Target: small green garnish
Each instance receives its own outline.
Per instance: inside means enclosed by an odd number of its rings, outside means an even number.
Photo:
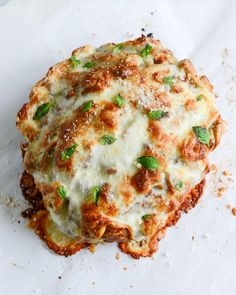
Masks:
[[[85,102],[82,107],[82,112],[87,112],[93,105],[93,100],[91,100],[86,102]]]
[[[204,97],[203,95],[198,95],[196,98],[197,101],[201,101]]]
[[[49,111],[53,104],[51,103],[53,102],[47,102],[49,103],[45,103],[39,106],[36,111],[33,117],[33,120],[37,120],[35,121],[39,120],[45,116]]]
[[[142,216],[142,220],[145,220],[151,217],[153,215],[149,214],[146,214]]]
[[[145,58],[146,57],[150,54],[152,47],[151,45],[147,44],[144,49],[141,50],[140,55]]]
[[[100,195],[100,188],[98,186],[94,186],[90,191],[91,194],[94,202],[96,205],[97,206],[98,206],[98,202]]]
[[[152,111],[148,113],[148,117],[151,119],[155,120],[159,120],[160,119],[168,114],[168,112],[161,110],[155,110],[157,111]]]
[[[123,97],[119,94],[115,97],[115,102],[118,106],[120,109],[124,103],[125,102]]]
[[[73,69],[77,68],[78,64],[79,66],[81,62],[80,63],[80,59],[79,61],[75,56],[71,56],[70,61]]]
[[[184,185],[183,181],[180,181],[176,183],[175,187],[177,190],[181,190],[182,189]]]
[[[116,44],[113,49],[112,52],[115,53],[119,52],[124,46],[122,43],[118,43],[120,44]]]
[[[57,192],[61,198],[62,199],[64,200],[66,196],[66,191],[64,187],[65,186],[60,186],[57,190]]]
[[[62,160],[66,160],[70,159],[74,152],[77,146],[77,144],[74,144],[70,147],[65,149],[61,154],[61,158]]]
[[[210,141],[210,133],[208,129],[204,127],[198,126],[193,126],[192,128],[196,136],[200,143],[207,145],[209,145]]]
[[[91,68],[95,66],[95,63],[93,61],[89,61],[85,63],[83,67],[86,68],[90,69]]]
[[[115,142],[117,139],[111,135],[107,134],[105,135],[103,135],[100,139],[100,143],[104,145],[109,145]]]
[[[147,169],[154,170],[158,169],[160,167],[160,163],[159,160],[154,157],[150,156],[141,156],[143,157],[139,157],[137,160],[143,167]]]
[[[163,83],[166,85],[171,86],[169,87],[173,86],[174,82],[173,81],[173,76],[168,76],[163,78]]]

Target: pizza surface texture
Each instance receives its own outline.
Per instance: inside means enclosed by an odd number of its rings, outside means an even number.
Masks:
[[[33,207],[26,212],[30,218],[30,225],[52,250],[61,255],[71,255],[83,248],[102,242],[118,242],[121,250],[135,258],[151,256],[157,249],[159,240],[164,236],[167,227],[176,224],[182,211],[187,212],[196,204],[202,193],[208,168],[208,154],[218,145],[223,128],[223,122],[215,106],[215,96],[211,85],[206,77],[197,75],[190,61],[186,60],[178,61],[169,50],[162,47],[160,41],[142,36],[135,40],[117,44],[106,44],[100,47],[84,46],[74,50],[70,58],[50,68],[46,76],[33,87],[28,102],[22,107],[17,116],[17,126],[27,141],[22,147],[25,171],[22,176],[21,183],[23,194]]]

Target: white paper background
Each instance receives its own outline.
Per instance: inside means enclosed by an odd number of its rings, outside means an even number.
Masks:
[[[232,178],[236,179],[236,59],[235,55],[236,41],[236,1],[189,1],[185,0],[159,1],[144,0],[138,1],[90,1],[58,1],[54,0],[36,1],[12,1],[0,0],[0,291],[0,295],[63,294],[110,294],[149,294],[170,295],[189,294],[230,295],[236,294],[236,219],[226,207],[228,203],[236,207],[236,185],[221,174],[224,169],[234,174]],[[68,57],[73,49],[85,44],[100,45],[107,42],[118,42],[140,36],[142,27],[151,32],[168,48],[172,49],[178,58],[190,58],[199,72],[208,76],[213,84],[218,95],[217,104],[228,124],[227,129],[220,146],[211,157],[211,161],[217,164],[219,171],[217,175],[209,174],[207,187],[200,204],[187,215],[183,216],[176,227],[168,230],[166,237],[160,244],[160,250],[154,259],[134,260],[120,253],[120,260],[114,259],[118,250],[116,245],[98,246],[95,255],[86,250],[67,258],[58,256],[49,251],[36,235],[25,227],[26,221],[20,217],[21,210],[26,207],[19,189],[19,176],[22,171],[21,155],[18,147],[22,138],[15,128],[15,116],[22,104],[27,101],[31,86],[44,75],[50,66]],[[216,189],[227,184],[228,189],[221,198],[216,198]],[[13,206],[6,205],[7,195],[15,198]],[[221,177],[223,185],[218,182]]]

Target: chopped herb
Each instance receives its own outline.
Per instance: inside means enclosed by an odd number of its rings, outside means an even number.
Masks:
[[[93,105],[93,100],[91,100],[86,102],[85,102],[82,107],[82,112],[87,112]]]
[[[98,202],[100,195],[100,188],[98,186],[94,186],[90,191],[90,192],[92,195],[93,200],[96,205],[97,206],[98,206]]]
[[[75,56],[71,56],[70,61],[73,69],[77,68],[78,64],[79,66],[81,62],[80,63],[80,59],[79,61]]]
[[[158,169],[160,167],[160,163],[159,160],[154,157],[150,156],[141,156],[143,157],[139,157],[137,160],[143,167],[147,169],[154,170]]]
[[[70,159],[74,152],[77,146],[77,144],[74,144],[70,147],[65,149],[61,154],[61,158],[62,160],[66,160]]]
[[[150,54],[152,47],[151,45],[147,44],[144,49],[140,52],[140,54],[142,57],[146,57]]]
[[[145,220],[151,217],[153,215],[149,214],[146,214],[142,216],[142,220]]]
[[[107,134],[105,135],[103,135],[100,139],[100,143],[104,145],[109,145],[115,142],[117,139],[111,135]]]
[[[168,76],[163,78],[163,83],[166,85],[171,86],[169,87],[173,86],[174,82],[173,81],[173,76]]]
[[[125,102],[123,97],[119,94],[115,97],[115,102],[118,106],[120,109],[124,103]]]
[[[89,69],[95,66],[95,63],[93,61],[89,61],[84,64],[84,68],[88,68]]]
[[[192,128],[196,136],[200,143],[207,145],[209,145],[210,141],[210,133],[208,129],[204,127],[198,126],[193,126]]]
[[[196,97],[197,102],[198,101],[200,101],[205,97],[203,95],[200,95]]]
[[[64,187],[65,186],[60,186],[57,190],[57,192],[61,198],[61,199],[65,199],[66,195],[66,191]]]
[[[148,113],[148,117],[151,119],[155,120],[159,120],[160,119],[168,114],[168,112],[161,110],[155,110],[157,111],[152,111]]]
[[[180,181],[176,183],[175,187],[177,190],[181,190],[182,189],[184,185],[183,181]]]
[[[47,114],[52,106],[53,105],[52,102],[47,102],[49,103],[45,103],[39,106],[36,111],[33,117],[33,120],[39,120]]]
[[[115,53],[119,52],[124,46],[122,43],[118,43],[120,44],[116,44],[113,49],[112,52]]]

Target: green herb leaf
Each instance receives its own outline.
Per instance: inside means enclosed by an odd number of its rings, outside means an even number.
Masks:
[[[123,97],[119,94],[115,97],[115,103],[119,106],[117,107],[121,108],[125,101]]]
[[[66,196],[66,191],[64,187],[65,186],[60,186],[57,190],[57,192],[61,198],[62,199],[64,200]]]
[[[181,190],[182,189],[184,185],[183,181],[178,181],[175,186],[175,187],[177,190]]]
[[[88,68],[89,69],[95,66],[95,63],[93,61],[89,61],[84,64],[84,68]]]
[[[197,101],[201,101],[204,97],[203,95],[198,95],[196,98]]]
[[[78,64],[79,66],[81,62],[80,63],[80,59],[79,61],[75,56],[71,56],[70,61],[73,69],[77,68]]]
[[[155,120],[159,120],[160,119],[168,114],[168,112],[161,110],[155,110],[157,111],[152,111],[148,113],[148,117],[151,119]]]
[[[82,107],[82,112],[87,112],[90,108],[91,110],[91,108],[93,105],[93,100],[92,100],[85,102]]]
[[[45,103],[39,106],[36,111],[33,117],[33,120],[37,120],[35,121],[39,120],[45,116],[49,111],[53,104],[51,103],[53,102],[47,102],[49,103]]]
[[[199,141],[199,142],[204,144],[209,145],[210,141],[210,133],[208,129],[204,127],[198,126],[193,126],[192,128],[196,136]]]
[[[94,186],[90,191],[90,192],[92,195],[93,200],[96,205],[97,206],[98,206],[98,202],[100,195],[100,188],[98,186]]]
[[[173,77],[172,76],[168,76],[163,78],[163,83],[166,85],[171,86],[169,87],[173,86],[174,82],[173,81]]]
[[[150,156],[141,156],[143,157],[139,157],[137,160],[143,167],[147,169],[154,170],[158,169],[160,167],[160,163],[159,160],[154,157]]]
[[[100,143],[104,145],[109,145],[115,142],[117,139],[111,135],[107,134],[105,135],[103,135],[100,139]]]
[[[146,214],[142,216],[142,220],[145,220],[151,217],[153,215],[149,214]]]
[[[77,144],[74,144],[70,147],[65,149],[61,154],[61,158],[62,160],[66,160],[70,159],[74,152],[77,146]]]
[[[150,54],[152,47],[151,45],[147,44],[144,49],[140,52],[140,54],[142,57],[146,57]]]
[[[122,43],[118,43],[120,44],[116,44],[113,49],[112,52],[115,53],[119,52],[124,46]]]

